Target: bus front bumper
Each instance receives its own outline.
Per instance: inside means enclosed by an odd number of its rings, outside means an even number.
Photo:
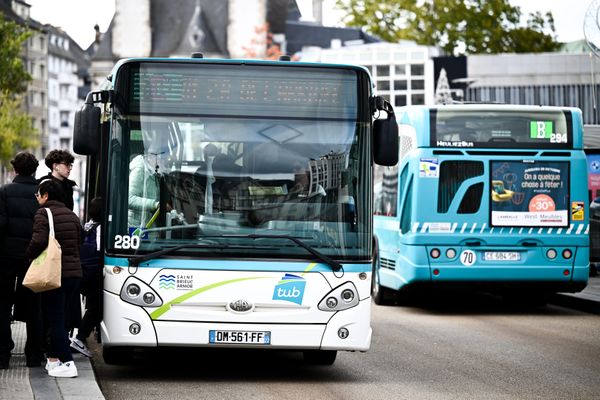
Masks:
[[[195,347],[223,347],[246,348],[344,350],[349,351],[367,351],[370,347],[372,332],[370,321],[371,298],[363,299],[354,309],[331,313],[331,317],[326,324],[286,323],[221,323],[201,321],[194,322],[186,321],[152,320],[144,308],[123,302],[117,295],[105,293],[104,303],[105,309],[101,330],[103,346],[110,347],[145,347],[168,346]],[[269,343],[257,344],[238,343],[216,344],[210,342],[210,331],[249,332],[269,332],[270,338]],[[341,339],[340,331],[343,327],[348,332],[347,337]],[[364,318],[357,318],[358,314]]]

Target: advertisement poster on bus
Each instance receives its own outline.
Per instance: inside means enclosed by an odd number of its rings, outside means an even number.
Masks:
[[[600,154],[587,154],[588,170],[588,190],[590,191],[591,197],[590,201],[600,197]]]
[[[535,161],[491,161],[491,194],[490,205],[492,226],[529,227],[564,227],[568,225],[570,208],[569,199],[569,164],[565,162]]]

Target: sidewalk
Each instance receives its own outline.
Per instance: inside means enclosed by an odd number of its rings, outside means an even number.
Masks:
[[[78,370],[78,378],[52,378],[48,376],[44,367],[30,368],[26,367],[24,349],[26,335],[25,330],[25,324],[21,322],[16,322],[11,325],[15,345],[10,362],[10,368],[6,370],[0,370],[0,400],[54,400],[58,399],[75,400],[99,400],[104,398],[96,382],[90,360],[81,354],[72,354]]]
[[[600,314],[600,276],[589,277],[589,283],[584,290],[578,293],[560,293],[554,296],[550,301],[551,303],[595,314]]]

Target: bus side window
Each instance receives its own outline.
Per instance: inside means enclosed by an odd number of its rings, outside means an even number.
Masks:
[[[401,227],[401,231],[403,234],[409,232],[411,228],[411,224],[412,220],[411,221],[412,207],[412,197],[413,175],[411,175],[408,182],[406,195],[404,196],[404,200],[402,205],[401,216],[401,221],[400,223]]]

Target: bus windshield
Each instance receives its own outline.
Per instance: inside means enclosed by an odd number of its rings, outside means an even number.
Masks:
[[[148,99],[135,106],[133,101],[117,110],[112,123],[110,147],[109,227],[109,252],[130,254],[144,254],[174,246],[182,246],[177,255],[201,255],[211,257],[311,258],[307,251],[293,242],[275,236],[292,236],[321,253],[338,260],[353,260],[369,258],[369,214],[354,205],[368,202],[371,185],[357,185],[358,179],[370,179],[366,173],[369,160],[366,133],[370,127],[344,108],[328,103],[327,118],[315,119],[313,114],[301,110],[306,106],[291,105],[278,108],[273,115],[254,115],[258,109],[249,106],[248,115],[239,115],[245,111],[238,103],[234,112],[210,105],[205,108],[215,115],[192,115],[172,109],[167,113],[156,112],[156,106]],[[352,89],[356,98],[356,81]]]
[[[532,111],[526,110],[488,110],[475,108],[468,110],[446,109],[432,109],[430,114],[431,132],[431,147],[497,148],[513,147],[524,148],[571,148],[573,143],[570,113],[559,110]]]

